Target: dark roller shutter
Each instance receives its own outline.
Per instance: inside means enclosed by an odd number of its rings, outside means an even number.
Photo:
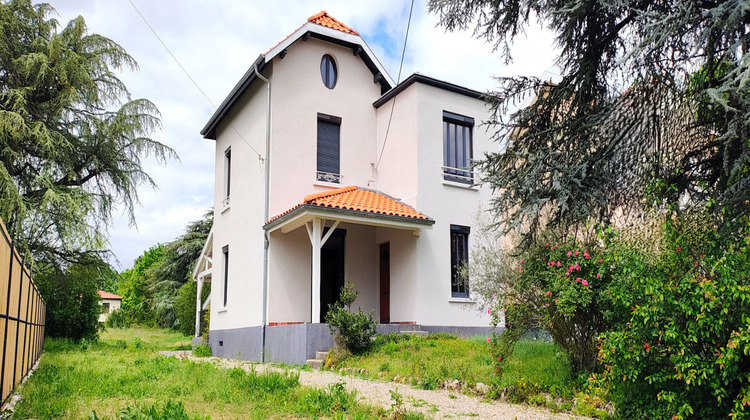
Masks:
[[[317,134],[318,138],[317,149],[317,171],[335,174],[340,174],[340,124],[318,120],[318,130]]]

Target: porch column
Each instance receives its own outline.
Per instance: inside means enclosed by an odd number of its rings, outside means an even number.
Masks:
[[[311,323],[320,323],[320,285],[321,281],[320,274],[321,262],[320,264],[321,252],[321,243],[322,223],[321,219],[315,218],[312,221],[311,243],[312,245],[312,282]]]
[[[195,333],[195,337],[200,337],[200,323],[202,304],[201,299],[203,283],[203,277],[198,277],[197,282],[197,287],[196,310]]]
[[[320,261],[321,257],[321,248],[330,237],[339,225],[340,221],[336,220],[323,238],[322,232],[324,220],[316,217],[305,225],[312,245],[312,285],[311,308],[311,323],[320,323],[320,298],[321,282],[320,273],[321,265]]]

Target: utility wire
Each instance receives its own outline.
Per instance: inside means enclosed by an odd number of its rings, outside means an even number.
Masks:
[[[177,64],[183,72],[200,92],[213,108],[217,111],[217,107],[203,90],[191,76],[157,33],[145,17],[135,5],[132,0],[128,0],[131,5],[144,22],[164,48]],[[259,160],[263,161],[264,159],[260,153],[253,147],[231,123],[231,122],[223,117],[222,118],[229,126],[257,155]]]
[[[414,0],[412,0],[411,3],[409,16],[406,30],[404,43],[402,53],[396,85],[400,84],[402,70],[405,54],[412,15],[414,3]],[[387,141],[397,97],[398,96],[394,96],[393,99],[388,122],[383,145],[377,162],[375,166],[376,171],[382,158],[383,154]]]

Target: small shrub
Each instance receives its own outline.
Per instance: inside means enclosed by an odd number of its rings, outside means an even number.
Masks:
[[[117,328],[121,329],[131,327],[131,322],[125,311],[117,309],[112,311],[107,318],[105,325],[109,328]]]
[[[300,414],[304,414],[314,416],[330,416],[331,414],[351,412],[356,406],[357,402],[356,392],[348,392],[341,381],[328,386],[326,390],[320,389],[315,389],[304,395]]]
[[[202,344],[194,346],[192,352],[194,356],[199,357],[208,357],[212,356],[212,349],[210,345],[208,344]]]
[[[354,290],[354,286],[351,282],[347,281],[341,291],[339,299],[336,303],[329,305],[329,310],[326,316],[326,322],[328,323],[332,333],[337,334],[347,349],[353,352],[359,352],[369,347],[372,339],[376,334],[376,327],[377,323],[374,316],[374,310],[369,313],[365,313],[360,309],[355,313],[351,312],[351,306],[357,298],[359,293]]]
[[[427,340],[455,340],[458,338],[457,335],[448,333],[446,332],[434,332],[436,333],[431,333],[427,335]]]

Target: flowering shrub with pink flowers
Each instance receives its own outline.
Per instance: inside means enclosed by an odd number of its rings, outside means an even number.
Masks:
[[[499,356],[498,371],[502,373],[502,360],[511,354],[515,341],[528,331],[541,330],[548,332],[557,343],[568,353],[573,373],[590,372],[595,368],[597,356],[597,341],[600,335],[621,325],[627,313],[614,299],[628,288],[618,281],[623,277],[616,272],[619,266],[616,262],[622,253],[612,245],[615,234],[610,228],[592,235],[586,240],[571,238],[564,240],[542,240],[523,253],[517,263],[517,275],[500,293],[493,307],[493,321],[497,326],[504,318],[506,331],[493,339],[493,352]]]
[[[717,233],[714,223],[695,223],[676,218],[667,218],[664,237],[656,258],[623,261],[630,269],[628,293],[617,294],[616,299],[631,310],[626,324],[604,335],[600,346],[599,360],[604,372],[592,377],[592,383],[610,389],[622,418],[750,418],[750,257],[750,221],[744,220],[740,229],[721,229],[721,234]]]

